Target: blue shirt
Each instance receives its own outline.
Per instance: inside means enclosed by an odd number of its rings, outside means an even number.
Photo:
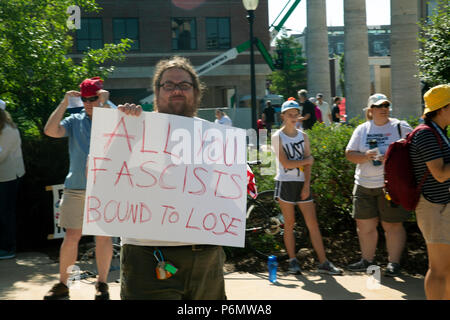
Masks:
[[[84,109],[79,113],[73,114],[63,119],[60,123],[65,129],[66,133],[65,134],[69,139],[69,155],[70,163],[69,172],[64,183],[65,188],[82,190],[86,189],[86,185],[87,181],[86,176],[86,167],[87,157],[89,153],[90,145],[91,128],[92,122],[88,115],[86,114]]]

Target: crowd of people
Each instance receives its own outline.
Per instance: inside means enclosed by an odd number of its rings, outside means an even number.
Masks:
[[[367,120],[354,130],[345,150],[345,158],[356,165],[353,193],[353,207],[352,216],[356,222],[358,237],[362,256],[360,260],[345,267],[351,271],[365,271],[371,266],[377,264],[374,260],[378,239],[377,227],[380,223],[385,233],[388,262],[384,275],[392,277],[397,276],[401,273],[400,259],[406,243],[406,233],[403,224],[410,217],[410,213],[401,206],[389,200],[384,191],[384,156],[390,144],[405,137],[413,130],[407,122],[389,117],[393,106],[384,94],[377,93],[369,97],[367,105],[364,109]],[[415,211],[418,225],[426,242],[429,262],[429,269],[425,277],[425,292],[428,299],[450,299],[450,147],[446,129],[450,122],[450,84],[433,87],[424,94],[425,107],[422,118],[431,130],[421,130],[413,137],[409,152],[414,169],[414,176],[421,193],[420,199]],[[292,228],[294,221],[293,209],[296,204],[301,210],[308,228],[313,246],[319,259],[318,271],[333,274],[340,274],[341,270],[325,259],[320,233],[313,208],[305,208],[305,202],[310,201],[310,173],[313,160],[309,150],[309,142],[307,132],[317,120],[314,105],[307,96],[307,90],[299,90],[299,104],[291,97],[283,105],[281,110],[283,122],[282,126],[272,137],[272,145],[276,155],[277,165],[275,196],[279,204],[286,222],[284,240],[290,259],[289,272],[296,273],[300,271],[295,255],[295,246]],[[325,114],[331,121],[338,120],[340,98],[336,97],[331,111],[323,102],[319,102]],[[327,270],[323,270],[323,263],[328,263]],[[324,96],[317,94],[319,100]]]
[[[378,238],[377,227],[380,223],[385,233],[389,264],[385,272],[385,276],[396,276],[402,271],[400,258],[405,246],[406,234],[403,224],[410,213],[386,199],[383,190],[384,155],[390,143],[405,137],[412,129],[407,122],[390,117],[391,103],[385,95],[377,93],[369,97],[365,107],[366,121],[355,129],[345,151],[345,157],[356,166],[353,194],[353,217],[356,222],[362,259],[345,267],[352,271],[364,271],[373,264]],[[334,98],[332,108],[320,93],[316,95],[317,104],[310,101],[307,90],[298,90],[298,101],[291,97],[281,107],[282,126],[271,135],[272,147],[276,155],[275,200],[279,203],[284,219],[284,242],[289,258],[289,273],[302,272],[296,256],[296,246],[293,231],[295,220],[294,210],[297,205],[303,214],[318,261],[318,272],[339,276],[343,271],[328,260],[322,239],[311,189],[311,169],[315,160],[311,152],[308,132],[318,120],[327,126],[340,121],[339,97]],[[121,263],[121,299],[226,299],[223,268],[225,256],[222,246],[122,238]],[[442,85],[430,89],[425,95],[424,123],[437,132],[441,138],[439,143],[432,132],[424,130],[414,137],[410,148],[416,178],[420,179],[429,170],[416,211],[418,224],[428,246],[429,268],[425,278],[425,290],[428,299],[450,299],[450,147],[446,129],[450,122],[450,85]],[[94,108],[108,107],[109,92],[103,89],[103,82],[98,76],[82,81],[79,91],[68,91],[61,102],[50,116],[44,130],[45,134],[54,138],[68,137],[70,167],[65,181],[61,205],[60,226],[66,230],[60,253],[60,279],[44,296],[44,300],[69,299],[68,268],[76,262],[81,235],[86,186],[86,170]],[[15,256],[15,201],[19,183],[25,172],[21,150],[20,133],[5,108],[5,104],[0,99],[0,257],[4,259]],[[189,60],[181,56],[159,61],[153,74],[154,112],[195,118],[205,88]],[[107,280],[112,254],[111,237],[96,235],[96,255],[98,274],[94,296],[96,300],[109,300]],[[162,252],[165,258],[179,268],[177,275],[163,281],[158,278],[155,272],[158,262],[154,257],[155,250]],[[275,111],[269,100],[263,112],[262,122],[269,133],[273,128]],[[85,107],[81,112],[64,117],[71,97],[80,97]],[[127,103],[117,107],[125,116],[139,116],[142,112],[141,106]],[[220,109],[216,109],[216,124],[231,125],[231,119]],[[377,145],[375,149],[372,145],[373,139]]]

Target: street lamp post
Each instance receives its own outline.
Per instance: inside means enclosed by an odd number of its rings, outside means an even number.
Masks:
[[[254,50],[253,21],[254,23],[254,12],[258,6],[259,0],[242,0],[244,6],[248,13],[247,18],[249,22],[250,36],[250,66],[251,88],[251,102],[252,128],[256,130],[257,129],[256,122],[256,96],[255,73]]]

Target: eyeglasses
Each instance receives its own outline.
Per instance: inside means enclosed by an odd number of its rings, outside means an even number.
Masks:
[[[99,97],[97,96],[93,96],[91,97],[81,97],[81,100],[84,102],[96,102],[94,101],[98,100]]]
[[[371,108],[378,108],[376,109],[385,108],[389,108],[390,105],[388,104],[384,104],[386,103],[379,105],[372,105]]]
[[[193,84],[189,82],[184,81],[177,84],[173,82],[169,81],[167,81],[162,84],[159,84],[160,89],[162,87],[165,91],[169,92],[173,91],[177,88],[182,91],[186,91],[190,90],[193,86]]]

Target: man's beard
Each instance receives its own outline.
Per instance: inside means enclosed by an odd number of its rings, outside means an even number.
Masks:
[[[194,99],[191,103],[186,99],[185,98],[183,102],[179,101],[175,102],[171,102],[169,98],[169,100],[168,105],[165,107],[158,105],[157,109],[158,111],[159,112],[171,114],[188,117],[192,117],[196,115],[197,108]]]

